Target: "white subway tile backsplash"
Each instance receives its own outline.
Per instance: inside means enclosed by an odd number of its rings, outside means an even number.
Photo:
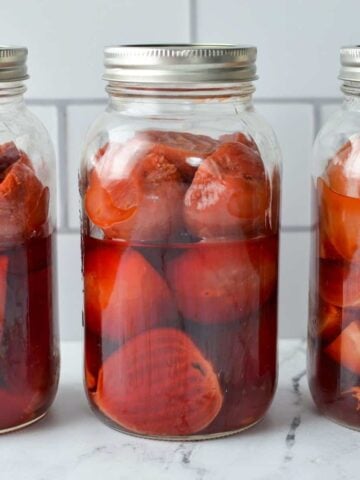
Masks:
[[[258,95],[268,97],[304,97],[315,96],[320,97],[339,96],[339,82],[337,78],[339,67],[339,48],[343,45],[359,43],[359,25],[360,3],[356,0],[270,0],[222,0],[197,0],[197,42],[228,42],[257,45],[258,49],[258,70],[260,77],[258,84]]]
[[[304,337],[306,334],[308,311],[308,293],[310,256],[310,231],[305,232],[284,232],[281,234],[280,249],[280,274],[279,297],[279,334],[281,338],[289,338]]]
[[[285,227],[293,226],[297,227],[310,225],[310,171],[311,151],[314,133],[314,123],[313,106],[306,104],[268,104],[258,103],[257,109],[268,121],[274,129],[279,141],[282,152],[283,160],[282,201],[282,225]]]
[[[80,239],[80,234],[67,234],[57,233],[58,283],[58,293],[59,311],[60,331],[61,339],[66,340],[79,340],[82,336],[82,289],[81,266]]]
[[[103,67],[102,51],[104,45],[113,44],[131,43],[184,42],[189,41],[189,0],[179,0],[172,2],[165,0],[153,0],[149,2],[138,0],[119,0],[115,1],[101,0],[67,0],[57,1],[34,0],[30,1],[12,0],[1,4],[1,34],[2,42],[16,45],[23,44],[29,48],[29,70],[31,77],[29,84],[29,95],[38,98],[67,98],[102,97],[104,87],[101,78]]]
[[[91,124],[101,112],[103,112],[106,104],[104,99],[104,104],[90,105],[72,105],[67,108],[67,141],[68,163],[67,167],[68,175],[67,183],[68,189],[68,195],[67,199],[69,227],[75,229],[79,227],[79,207],[80,205],[78,183],[78,173],[80,165],[82,147],[84,143],[86,133]]]

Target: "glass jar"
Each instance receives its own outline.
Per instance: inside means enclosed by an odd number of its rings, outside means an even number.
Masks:
[[[84,147],[80,181],[83,204],[82,230],[85,334],[85,384],[91,407],[106,423],[125,432],[151,437],[197,439],[227,435],[247,428],[261,419],[271,403],[276,385],[277,286],[280,178],[279,149],[272,130],[255,111],[251,101],[254,89],[256,48],[237,46],[152,45],[142,46],[109,47],[104,51],[109,102],[106,110],[91,127]]]
[[[24,427],[42,418],[48,410],[56,394],[59,372],[59,357],[55,294],[54,243],[54,206],[55,197],[53,181],[54,165],[54,152],[48,135],[42,124],[26,107],[23,97],[25,89],[27,49],[19,47],[0,47],[0,433]]]
[[[314,224],[312,263],[310,286],[309,342],[308,359],[309,383],[313,398],[322,413],[334,421],[352,428],[360,428],[360,229],[360,47],[346,47],[341,50],[341,70],[339,78],[343,81],[344,100],[340,109],[331,117],[318,134],[314,148],[313,188],[314,192]]]

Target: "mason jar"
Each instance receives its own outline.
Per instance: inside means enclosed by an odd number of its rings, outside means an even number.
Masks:
[[[55,224],[54,153],[48,134],[41,122],[29,111],[24,102],[25,81],[28,77],[26,65],[27,48],[0,46],[0,288],[0,433],[24,427],[42,418],[47,412],[54,398],[57,389],[59,373],[59,356],[56,307],[54,233]]]
[[[340,53],[341,63],[340,77],[344,95],[342,104],[322,128],[316,139],[314,148],[313,183],[314,189],[314,225],[312,266],[310,290],[309,347],[308,356],[310,389],[315,402],[321,411],[329,418],[345,426],[360,429],[360,223],[360,46],[342,48]]]
[[[80,179],[82,202],[82,240],[84,287],[85,351],[85,384],[90,405],[104,422],[124,432],[150,437],[197,439],[227,435],[254,425],[263,417],[273,398],[277,374],[277,298],[280,177],[280,153],[273,131],[255,110],[252,101],[256,76],[256,48],[233,45],[151,45],[147,46],[113,46],[105,49],[105,76],[109,97],[108,106],[90,128],[84,145]]]

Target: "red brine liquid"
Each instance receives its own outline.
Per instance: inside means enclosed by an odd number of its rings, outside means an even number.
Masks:
[[[85,371],[88,396],[93,409],[106,421],[117,427],[133,433],[169,437],[215,435],[240,430],[257,422],[263,417],[272,400],[276,384],[277,276],[278,236],[270,235],[248,240],[162,244],[145,244],[96,239],[85,235],[83,243],[85,295]]]
[[[58,382],[58,366],[59,362],[58,341],[58,333],[54,328],[54,316],[55,307],[52,293],[53,283],[53,238],[48,237],[29,240],[25,244],[0,250],[0,274],[1,292],[0,315],[0,430],[12,429],[17,426],[22,426],[42,416],[48,409],[54,398]]]
[[[356,217],[360,218],[360,199],[341,194],[333,190],[323,179],[319,179],[317,185],[319,208],[319,229],[315,243],[314,255],[316,259],[311,276],[312,280],[310,300],[309,340],[308,372],[310,388],[315,402],[322,413],[341,424],[354,428],[360,428],[360,272],[358,234],[359,225],[356,221]],[[345,188],[340,183],[341,179],[336,177],[337,182],[332,178],[332,183],[340,190]]]
[[[41,418],[47,411],[54,398],[58,382],[59,362],[58,339],[55,297],[54,242],[49,216],[49,189],[39,179],[30,158],[11,142],[0,145],[0,433],[23,427]]]
[[[239,133],[212,138],[185,132],[147,131],[138,132],[123,144],[110,142],[97,151],[81,185],[84,201],[83,248],[85,335],[85,366],[86,386],[91,406],[102,419],[116,428],[131,433],[153,437],[198,439],[236,432],[256,423],[263,417],[272,400],[276,381],[277,288],[279,172],[270,180],[257,147],[251,138]]]
[[[325,415],[339,423],[352,428],[360,429],[360,227],[360,184],[357,167],[359,160],[359,135],[353,135],[329,160],[323,175],[317,179],[316,186],[318,210],[318,227],[314,244],[314,264],[310,300],[309,345],[309,379],[311,391],[316,404]]]

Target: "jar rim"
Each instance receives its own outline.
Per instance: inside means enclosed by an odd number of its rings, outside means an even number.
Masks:
[[[26,66],[28,52],[27,48],[22,46],[4,45],[0,45],[0,83],[5,82],[16,82],[25,80],[29,78],[27,71],[27,64]]]
[[[105,71],[103,78],[109,82],[147,84],[165,84],[170,83],[180,85],[188,85],[200,83],[229,83],[248,82],[257,79],[256,70],[256,62],[257,50],[255,46],[230,44],[202,44],[152,44],[116,45],[105,47],[104,52],[104,59]]]

